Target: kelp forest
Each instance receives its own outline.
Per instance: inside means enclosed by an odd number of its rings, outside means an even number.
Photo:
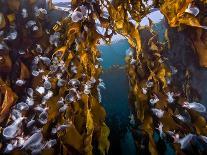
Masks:
[[[125,94],[129,99],[125,106],[130,107],[129,123],[125,126],[132,137],[130,142],[136,147],[132,154],[123,144],[124,152],[116,150],[119,154],[128,155],[203,155],[207,154],[207,113],[206,109],[207,103],[207,0],[70,0],[66,1],[38,0],[0,0],[0,154],[25,155],[29,154],[52,155],[115,155],[111,148],[116,148],[117,143],[112,142],[114,133],[120,129],[112,129],[113,123],[109,123],[112,118],[107,108],[107,97],[103,107],[102,98],[103,94],[102,89],[109,89],[115,94],[120,90],[126,89],[121,83],[117,89],[105,84],[105,80],[101,77],[104,73],[103,62],[108,60],[102,59],[104,52],[100,52],[100,46],[114,46],[113,37],[118,35],[124,38],[129,47],[127,53],[124,57],[124,71],[119,75],[112,71],[117,78],[113,81],[118,81],[123,73],[128,79],[127,85],[129,89]],[[164,28],[155,29],[157,24],[148,15],[158,11],[163,15],[161,23]],[[119,110],[120,104],[115,99],[111,99],[114,104],[112,111],[118,111],[117,117],[122,121],[123,110]],[[146,17],[148,24],[143,26],[139,23]],[[117,94],[121,101],[122,95]],[[160,36],[162,30],[164,36]],[[113,48],[118,52],[119,48]]]

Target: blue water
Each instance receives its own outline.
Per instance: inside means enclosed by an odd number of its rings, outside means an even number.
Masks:
[[[110,134],[109,139],[111,144],[109,152],[110,155],[118,154],[119,155],[124,155],[128,154],[132,155],[136,154],[136,150],[133,138],[128,128],[129,123],[130,107],[128,101],[128,92],[129,88],[128,81],[125,68],[125,58],[126,50],[129,49],[129,43],[125,40],[121,40],[117,42],[110,45],[103,45],[98,48],[101,50],[103,61],[102,65],[104,71],[101,77],[104,81],[107,89],[101,90],[102,98],[102,103],[107,113],[106,122],[110,129]],[[113,67],[118,66],[119,67]]]
[[[103,60],[102,64],[104,72],[101,77],[104,81],[106,86],[106,90],[101,90],[102,99],[102,103],[107,113],[106,122],[110,129],[110,134],[109,139],[111,144],[109,152],[109,155],[116,155],[114,154],[123,155],[133,155],[137,154],[135,144],[131,133],[129,129],[129,115],[131,114],[130,110],[130,106],[128,102],[129,87],[128,82],[127,76],[125,68],[125,60],[126,52],[129,48],[129,44],[128,44],[127,40],[121,40],[117,42],[110,45],[103,45],[99,47],[102,55]],[[158,32],[158,36],[160,41],[164,41],[164,34],[165,30],[163,21],[154,26],[154,30]],[[176,155],[172,145],[168,143],[164,143],[166,150],[162,154],[171,155]],[[158,142],[160,138],[159,135],[155,133],[154,137],[156,142]]]
[[[102,65],[104,70],[106,70],[113,66],[114,65],[119,65],[123,66],[125,63],[125,54],[127,49],[129,49],[129,44],[126,39],[122,40],[121,40],[115,43],[113,43],[110,45],[103,45],[98,48],[100,49],[102,56],[103,60],[104,60],[101,65]]]

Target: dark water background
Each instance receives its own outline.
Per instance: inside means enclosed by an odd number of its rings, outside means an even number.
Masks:
[[[111,144],[109,152],[110,155],[125,155],[127,154],[132,155],[136,154],[135,144],[134,143],[133,138],[131,134],[128,129],[129,122],[130,108],[128,101],[128,92],[129,88],[127,76],[125,68],[125,60],[126,52],[129,48],[129,44],[128,44],[127,40],[121,40],[117,42],[110,45],[103,45],[99,47],[100,51],[101,51],[103,60],[104,60],[102,64],[104,72],[101,76],[105,83],[107,89],[101,90],[102,99],[102,103],[107,113],[107,117],[106,122],[110,129],[110,134],[109,138]]]

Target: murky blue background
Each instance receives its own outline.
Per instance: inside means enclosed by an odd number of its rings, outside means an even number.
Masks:
[[[110,129],[110,135],[109,139],[111,144],[109,152],[110,155],[118,154],[119,155],[124,155],[128,154],[132,155],[136,154],[135,144],[134,143],[133,138],[131,134],[128,129],[129,122],[130,108],[128,101],[128,92],[129,88],[127,76],[125,68],[125,60],[126,52],[129,48],[129,44],[128,44],[127,40],[121,40],[109,45],[101,45],[99,48],[102,54],[103,61],[102,64],[104,72],[101,76],[105,83],[107,89],[101,90],[102,98],[102,103],[107,113],[107,124]]]

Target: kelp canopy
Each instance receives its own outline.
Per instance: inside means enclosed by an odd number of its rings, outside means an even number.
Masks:
[[[155,34],[150,28],[140,31],[139,26],[141,19],[151,12],[158,9],[163,13],[170,27],[175,27],[180,31],[186,28],[194,30],[198,36],[205,32],[206,1],[198,0],[156,0],[152,1],[144,0],[71,0],[71,10],[65,18],[53,25],[49,15],[55,8],[51,1],[25,0],[8,0],[0,2],[0,103],[1,143],[0,147],[1,153],[28,154],[106,154],[111,144],[108,140],[109,130],[105,123],[106,113],[101,105],[100,88],[104,83],[99,77],[101,73],[100,56],[97,46],[102,38],[107,44],[111,42],[112,36],[118,33],[126,37],[133,51],[127,59],[127,68],[131,87],[130,100],[134,108],[132,128],[138,149],[141,153],[164,154],[165,150],[160,148],[159,144],[168,144],[175,149],[177,154],[182,154],[193,138],[201,144],[206,145],[206,128],[205,107],[199,103],[189,100],[186,95],[189,91],[190,87],[186,81],[184,89],[177,88],[171,80],[176,68],[170,68],[162,53],[170,47],[170,41],[168,47],[158,42]],[[199,42],[194,41],[198,48],[197,53],[200,58],[200,65],[206,68],[206,60],[203,55],[205,48],[200,48]],[[197,145],[192,144],[194,150],[201,154],[207,150],[199,149]],[[158,129],[159,140],[153,137]],[[99,26],[105,30],[104,34],[98,31]],[[146,36],[140,38],[140,32],[144,31]],[[188,74],[186,70],[186,79],[188,79]]]

